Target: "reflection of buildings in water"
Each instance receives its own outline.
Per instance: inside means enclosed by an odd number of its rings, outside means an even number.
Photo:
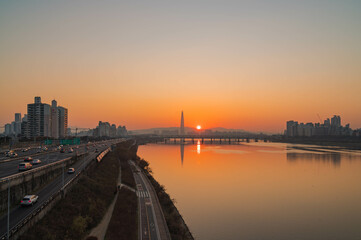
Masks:
[[[180,145],[181,159],[181,164],[183,167],[184,153],[184,145],[182,142]]]
[[[332,162],[334,166],[339,166],[341,162],[341,153],[334,152],[332,153],[287,153],[287,160],[291,162],[296,161],[302,160],[311,161]]]
[[[197,146],[197,154],[200,154],[201,152],[201,145],[199,140],[198,139]]]

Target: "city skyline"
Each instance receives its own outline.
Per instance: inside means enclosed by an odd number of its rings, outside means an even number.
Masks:
[[[270,131],[259,129],[252,130],[241,128],[228,128],[222,125],[213,126],[207,128],[202,126],[202,130],[217,128],[222,128],[232,130],[239,130],[253,132],[261,132],[271,134],[284,134],[284,131],[287,130],[287,123],[285,126],[284,121],[280,130]],[[86,124],[72,125],[66,124],[70,128],[81,128],[90,130],[97,127],[98,123],[102,121],[98,119],[94,125],[90,125]],[[322,124],[327,120],[320,119],[319,113],[311,119],[300,118],[305,120],[298,120],[301,122],[303,121],[308,123],[312,122]],[[172,125],[164,126],[157,126],[157,125],[146,128],[130,129],[130,131],[139,130],[147,130],[155,128],[174,128],[177,124]],[[183,112],[181,110],[181,125],[183,124],[185,128],[190,128],[197,129],[198,124],[194,125],[184,125]],[[16,111],[12,114],[15,114],[15,119],[14,124],[16,122],[16,118],[23,116],[27,119],[27,114],[19,111]],[[0,125],[4,130],[0,130],[0,133],[6,133],[6,125],[9,125],[9,122],[11,123],[11,116],[9,116],[9,121],[4,123],[5,124]],[[347,124],[355,130],[360,129],[360,127],[355,127],[351,122]],[[54,98],[51,103],[56,105],[57,101],[56,102]],[[120,126],[122,121],[114,121]],[[286,121],[294,121],[289,119]],[[336,113],[331,115],[336,116]],[[49,111],[51,108],[49,104],[49,106]],[[49,113],[50,116],[53,113]],[[49,131],[53,131],[50,129],[49,127]],[[61,108],[61,106],[57,106]],[[179,126],[179,119],[178,124]],[[126,126],[125,124],[122,125]],[[293,119],[295,118],[290,118]]]
[[[100,119],[125,125],[130,129],[179,126],[179,111],[187,112],[187,126],[200,125],[204,128],[221,127],[243,129],[250,131],[283,132],[285,120],[294,119],[304,122],[318,120],[317,113],[321,116],[341,115],[355,129],[361,127],[361,104],[359,100],[361,48],[361,34],[359,30],[361,2],[309,1],[274,1],[214,2],[204,1],[169,3],[165,2],[114,3],[110,4],[93,1],[70,3],[51,2],[33,3],[26,1],[0,2],[0,33],[2,37],[0,44],[0,89],[0,127],[11,120],[15,112],[26,113],[24,102],[28,102],[36,95],[42,96],[46,102],[56,99],[72,110],[69,126],[94,127]]]

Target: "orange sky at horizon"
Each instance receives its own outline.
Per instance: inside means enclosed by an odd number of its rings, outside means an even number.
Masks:
[[[303,122],[319,122],[318,114],[324,119],[337,115],[341,116],[342,124],[350,123],[352,129],[361,128],[361,103],[359,94],[361,87],[361,41],[359,3],[335,3],[326,5],[309,1],[298,3],[283,2],[258,4],[251,1],[220,3],[211,1],[206,4],[201,1],[188,2],[124,3],[89,1],[85,4],[81,2],[31,4],[26,1],[0,3],[0,90],[0,126],[13,121],[15,112],[26,113],[27,104],[32,103],[35,96],[41,96],[43,102],[50,104],[52,99],[56,99],[60,105],[69,109],[69,126],[93,128],[101,121],[124,125],[130,130],[160,127],[176,127],[180,125],[181,110],[185,115],[185,127],[195,127],[200,124],[203,129],[221,127],[261,132],[282,133],[288,120]]]

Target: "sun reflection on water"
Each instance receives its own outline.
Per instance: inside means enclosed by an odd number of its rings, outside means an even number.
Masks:
[[[201,145],[199,140],[198,139],[197,146],[197,154],[200,154],[201,152]]]

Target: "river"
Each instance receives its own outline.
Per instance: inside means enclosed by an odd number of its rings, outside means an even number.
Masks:
[[[156,180],[165,187],[170,196],[176,200],[176,205],[195,238],[204,240],[251,239],[309,239],[343,239],[361,239],[361,152],[294,144],[253,142],[234,145],[222,144],[196,144],[151,144],[139,146],[138,155],[150,162],[150,166]]]

